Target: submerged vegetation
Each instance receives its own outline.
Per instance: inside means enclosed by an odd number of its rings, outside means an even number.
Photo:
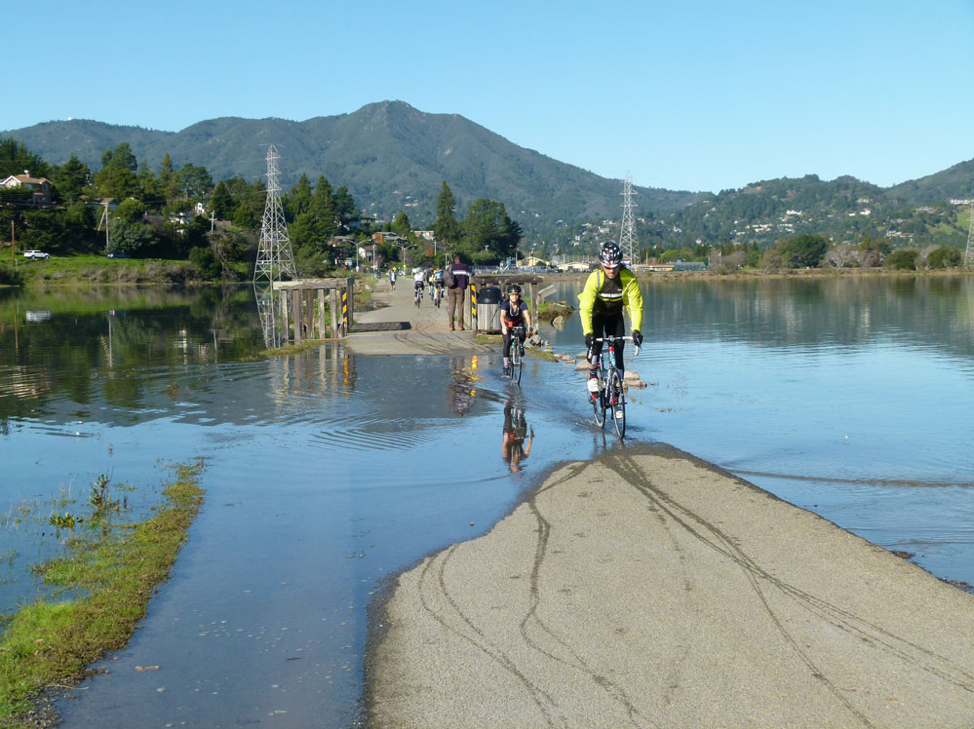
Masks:
[[[5,630],[0,637],[0,728],[27,727],[36,696],[45,690],[83,679],[91,669],[87,667],[107,652],[123,648],[143,615],[155,585],[166,580],[204,496],[198,482],[204,465],[200,459],[192,464],[177,466],[175,479],[162,491],[163,499],[151,517],[136,523],[127,523],[120,517],[125,513],[126,498],[115,494],[107,476],[98,477],[88,493],[88,502],[84,514],[52,514],[50,522],[60,535],[67,532],[66,553],[32,568],[50,590],[48,595],[2,619]]]

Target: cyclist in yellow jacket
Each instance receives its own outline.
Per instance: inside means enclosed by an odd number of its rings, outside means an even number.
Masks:
[[[628,309],[632,325],[632,339],[637,347],[641,346],[643,339],[641,329],[643,302],[637,279],[631,271],[623,266],[621,250],[617,244],[610,242],[603,245],[600,252],[601,268],[591,273],[579,297],[582,328],[588,350],[589,374],[587,389],[593,402],[596,398],[598,390],[597,369],[603,344],[594,340],[609,335],[619,337],[626,335],[622,307]],[[618,342],[615,347],[616,368],[624,373],[623,353],[624,342]]]

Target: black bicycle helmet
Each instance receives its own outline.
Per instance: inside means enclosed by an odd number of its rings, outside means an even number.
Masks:
[[[619,267],[622,262],[622,251],[616,243],[612,242],[608,242],[602,246],[599,256],[600,261],[603,266],[612,268]]]
[[[522,294],[522,290],[520,286],[516,284],[512,284],[508,289],[508,295],[515,294],[520,295]]]

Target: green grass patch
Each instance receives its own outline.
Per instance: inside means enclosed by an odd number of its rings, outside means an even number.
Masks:
[[[495,334],[477,333],[474,338],[474,343],[481,345],[502,345],[503,339],[500,334]]]
[[[186,260],[148,259],[111,259],[99,255],[81,254],[66,256],[54,256],[44,260],[18,259],[14,268],[10,262],[0,262],[0,267],[15,270],[19,279],[27,286],[59,284],[68,285],[113,284],[167,284],[193,282],[199,282],[203,279],[195,266]]]
[[[499,334],[495,334],[477,333],[474,338],[474,343],[481,345],[488,345],[503,346],[503,337]],[[525,354],[531,357],[553,362],[557,361],[553,353],[550,353],[538,347],[530,346],[525,346]]]
[[[89,673],[88,666],[108,652],[124,647],[145,611],[155,585],[165,581],[203,500],[203,490],[198,486],[203,464],[199,461],[176,467],[176,477],[162,492],[163,499],[149,519],[130,525],[113,520],[111,502],[91,500],[91,513],[85,516],[85,532],[68,540],[68,553],[34,569],[54,589],[52,596],[20,608],[9,620],[0,640],[0,727],[15,728],[31,726],[27,719],[35,699],[43,690],[82,679]]]
[[[559,316],[561,316],[567,319],[574,311],[574,308],[566,302],[548,302],[546,301],[541,303],[538,310],[538,316],[539,320],[549,322],[549,323]]]
[[[550,352],[538,347],[526,347],[525,352],[528,356],[546,361],[553,362],[558,361],[552,352]]]
[[[291,344],[271,349],[263,350],[259,353],[259,357],[286,356],[301,353],[313,349],[319,348],[329,341],[340,341],[338,340],[324,340],[316,339],[303,341],[298,344]]]

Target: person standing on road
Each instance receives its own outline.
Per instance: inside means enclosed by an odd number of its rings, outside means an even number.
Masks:
[[[464,308],[465,294],[473,270],[466,264],[462,262],[460,256],[456,255],[452,264],[447,269],[450,275],[445,278],[452,278],[452,285],[449,279],[447,283],[449,290],[449,329],[454,332],[455,327],[464,332]]]
[[[579,298],[580,302],[579,312],[586,346],[588,350],[589,376],[587,387],[591,401],[595,401],[598,390],[597,369],[603,343],[594,340],[607,336],[623,337],[626,333],[622,307],[628,308],[632,326],[632,338],[636,347],[640,347],[644,339],[641,333],[643,301],[638,282],[634,274],[622,264],[622,251],[617,244],[610,242],[602,246],[600,257],[601,268],[591,273]],[[615,347],[615,364],[620,373],[624,372],[623,352],[624,342],[619,341]]]
[[[395,268],[391,268],[389,272],[390,283],[391,285],[391,290],[395,291],[396,285],[396,280],[397,276]]]

